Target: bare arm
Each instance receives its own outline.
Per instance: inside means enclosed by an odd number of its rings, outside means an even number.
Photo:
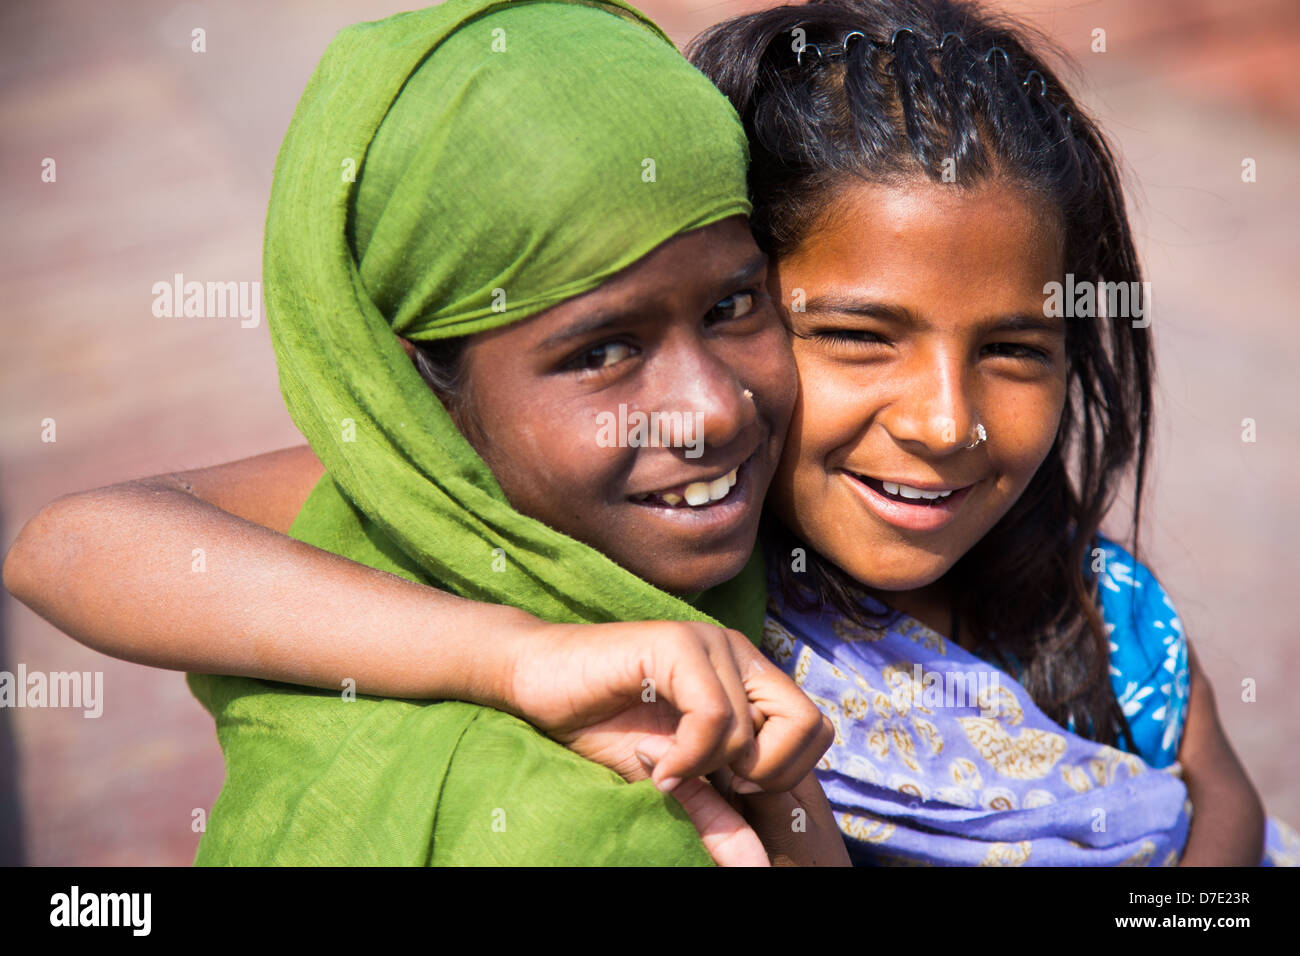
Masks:
[[[1189,646],[1190,689],[1186,723],[1178,754],[1194,813],[1187,843],[1180,866],[1256,866],[1263,857],[1265,815],[1260,799],[1226,737],[1218,717],[1212,689]]]
[[[4,584],[14,595],[81,643],[112,656],[157,667],[243,675],[337,689],[345,677],[355,679],[359,693],[499,701],[507,662],[491,655],[502,648],[496,641],[470,647],[472,633],[533,620],[518,610],[471,602],[350,561],[284,536],[323,470],[311,450],[303,446],[205,470],[153,477],[59,498],[47,506],[21,531],[4,564]],[[375,628],[375,609],[383,607],[383,628]],[[202,570],[197,570],[195,549],[202,549]]]
[[[17,598],[83,644],[119,658],[158,667],[256,677],[339,690],[345,677],[355,680],[357,692],[387,696],[466,700],[522,716],[568,747],[633,779],[647,776],[636,753],[636,743],[651,735],[669,740],[669,752],[656,763],[654,778],[666,790],[678,779],[709,773],[724,765],[770,789],[787,789],[804,776],[830,743],[829,724],[799,690],[740,635],[708,624],[669,622],[581,625],[547,624],[518,609],[468,601],[324,551],[284,536],[323,469],[305,446],[198,471],[154,477],[60,498],[44,508],[21,532],[4,562],[4,584]],[[646,679],[655,681],[653,701],[642,697]],[[203,549],[203,571],[195,570],[195,548]]]

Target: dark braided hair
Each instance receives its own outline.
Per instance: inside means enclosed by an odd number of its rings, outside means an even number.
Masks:
[[[1141,281],[1114,156],[1097,128],[1030,45],[1030,30],[971,3],[943,0],[817,0],[733,18],[707,30],[688,48],[691,59],[733,101],[750,139],[753,224],[759,244],[777,258],[799,245],[833,199],[836,186],[850,179],[896,184],[920,176],[964,188],[992,180],[1012,182],[1042,197],[1055,210],[1064,233],[1065,271],[1091,283]],[[1108,638],[1096,601],[1096,580],[1086,561],[1121,480],[1132,467],[1135,480],[1132,549],[1136,557],[1150,426],[1153,362],[1148,331],[1118,317],[1067,322],[1068,395],[1055,444],[1022,496],[998,524],[949,571],[957,618],[970,624],[981,654],[1009,666],[1047,716],[1107,745],[1131,735],[1108,679]],[[787,599],[794,601],[811,586],[814,597],[868,623],[856,581],[809,549],[808,574],[782,568]],[[787,551],[791,535],[768,516],[770,545]]]

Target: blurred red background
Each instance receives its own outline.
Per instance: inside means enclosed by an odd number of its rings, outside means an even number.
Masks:
[[[25,521],[56,495],[148,474],[203,466],[301,442],[282,405],[265,323],[247,330],[237,320],[153,318],[151,285],[174,275],[259,280],[261,231],[276,151],[299,94],[330,37],[345,24],[389,16],[410,4],[357,0],[200,3],[53,1],[5,5],[0,13],[0,115],[6,135],[0,162],[5,251],[0,269],[6,347],[0,351],[0,543],[7,548]],[[1291,747],[1300,723],[1300,648],[1289,604],[1300,519],[1295,493],[1300,462],[1300,334],[1297,330],[1297,158],[1300,154],[1300,6],[1290,1],[1102,0],[1087,4],[997,3],[1037,25],[1075,60],[1074,87],[1117,144],[1126,166],[1130,207],[1158,307],[1154,329],[1160,370],[1158,436],[1145,546],[1216,688],[1221,718],[1271,812],[1300,825],[1300,764]],[[104,716],[88,721],[76,710],[0,710],[0,861],[39,864],[189,864],[197,842],[191,812],[212,806],[223,776],[210,718],[189,695],[181,675],[113,661],[74,643],[5,594],[0,669],[104,671]],[[681,44],[707,25],[766,3],[646,1],[643,6]],[[57,419],[57,443],[41,442],[41,420]],[[190,30],[205,28],[207,52],[191,53]],[[44,157],[57,159],[57,183],[39,178]],[[1259,181],[1242,183],[1241,164],[1255,158]],[[1257,442],[1242,442],[1242,419],[1257,421]],[[1094,28],[1106,30],[1106,52],[1090,50]],[[1257,701],[1241,700],[1244,679],[1256,681]]]

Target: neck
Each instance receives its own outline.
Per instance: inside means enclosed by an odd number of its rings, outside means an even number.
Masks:
[[[889,591],[863,587],[865,592],[894,610],[910,616],[941,635],[950,636],[952,629],[952,601],[950,589],[945,579],[941,578],[933,584],[920,588],[903,591]]]

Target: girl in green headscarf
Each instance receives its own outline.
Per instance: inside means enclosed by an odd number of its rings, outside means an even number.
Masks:
[[[287,406],[326,469],[293,526],[294,537],[384,571],[553,621],[590,623],[648,619],[728,623],[757,634],[764,603],[753,573],[704,595],[749,565],[764,493],[778,458],[796,386],[789,347],[763,287],[765,264],[747,229],[744,133],[726,101],[644,17],[619,3],[449,1],[441,6],[347,29],[334,40],[307,87],[279,154],[268,216],[264,268],[268,316]],[[505,713],[461,703],[422,704],[358,697],[346,676],[342,694],[195,673],[190,687],[216,718],[228,774],[200,847],[199,863],[700,863],[709,859],[690,819],[649,783],[630,786]],[[608,442],[607,417],[675,409],[674,432]],[[746,703],[738,671],[725,691]],[[436,396],[407,357],[416,351]]]
[[[345,31],[332,43],[306,90],[281,149],[268,216],[264,270],[268,314],[287,406],[327,469],[294,526],[295,537],[386,570],[557,621],[592,622],[647,618],[708,620],[706,614],[647,582],[681,593],[732,578],[749,557],[763,493],[778,455],[795,380],[776,314],[757,302],[763,263],[745,227],[745,137],[723,97],[641,16],[618,4],[450,2]],[[207,863],[579,863],[708,861],[691,823],[649,785],[630,787],[505,714],[465,704],[359,700],[229,678],[192,675],[191,687],[216,718],[229,770],[198,856]],[[643,449],[596,446],[600,411],[663,400],[674,386],[683,405],[707,408],[703,455],[693,462]],[[629,497],[715,475],[746,486],[709,516],[712,548],[702,554],[697,529]],[[418,375],[393,333],[417,345],[473,335],[458,360],[468,391],[445,396],[450,416]],[[612,328],[643,330],[656,352],[640,372],[591,360],[591,338]],[[549,459],[566,460],[584,477],[557,509],[540,485],[557,477]],[[673,288],[664,279],[685,266],[696,274]],[[708,362],[727,372],[699,378]]]

